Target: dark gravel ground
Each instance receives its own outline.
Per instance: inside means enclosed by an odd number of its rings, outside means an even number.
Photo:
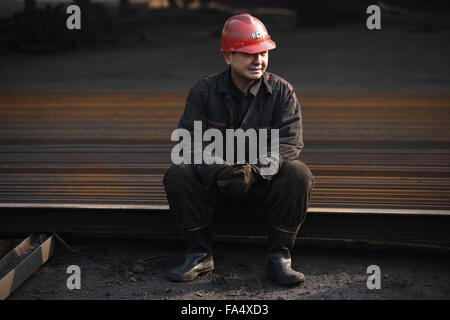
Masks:
[[[254,299],[269,300],[374,299],[450,299],[450,254],[443,252],[421,250],[416,251],[378,247],[342,249],[318,245],[311,245],[298,241],[294,254],[293,265],[306,275],[306,283],[294,288],[283,288],[265,277],[265,245],[260,242],[255,243],[247,241],[231,242],[222,240],[215,245],[214,255],[216,268],[213,272],[202,276],[191,283],[172,283],[167,281],[165,277],[166,272],[183,261],[184,251],[184,243],[176,240],[165,241],[157,239],[77,238],[67,240],[75,250],[74,254],[59,243],[54,256],[31,277],[14,293],[7,299],[14,300],[56,299],[69,300],[185,300],[189,299],[198,300],[208,299],[221,300],[250,300]],[[68,290],[66,283],[69,276],[66,272],[69,265],[78,265],[81,270],[81,289]],[[381,271],[381,289],[369,290],[366,285],[367,279],[371,275],[366,272],[369,265],[378,265]]]

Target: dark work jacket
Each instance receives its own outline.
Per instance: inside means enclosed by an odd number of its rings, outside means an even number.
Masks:
[[[251,128],[256,129],[279,129],[279,148],[280,158],[279,167],[284,161],[298,159],[303,146],[301,109],[293,87],[287,81],[272,73],[265,72],[262,77],[261,85],[239,127],[245,131]],[[237,129],[233,126],[235,122],[233,110],[230,81],[232,82],[229,69],[221,73],[207,76],[198,81],[190,91],[187,98],[184,112],[177,127],[189,130],[193,139],[194,121],[202,121],[202,132],[211,128],[215,128],[221,131],[225,138],[225,129]],[[214,181],[216,173],[227,164],[194,164],[194,168],[203,181],[205,188],[209,188]],[[272,176],[261,176],[263,181],[270,181]],[[210,143],[204,141],[203,148]]]

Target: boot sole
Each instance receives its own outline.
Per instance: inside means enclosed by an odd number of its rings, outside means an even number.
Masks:
[[[197,270],[193,271],[186,276],[184,277],[179,277],[171,273],[167,274],[167,276],[170,281],[177,282],[189,282],[194,280],[199,276],[214,270],[214,266],[208,266],[200,270]]]
[[[282,286],[289,287],[294,287],[300,285],[305,282],[306,279],[299,280],[294,282],[285,283],[278,281],[276,277],[270,271],[266,271],[266,278],[267,278],[273,281]]]

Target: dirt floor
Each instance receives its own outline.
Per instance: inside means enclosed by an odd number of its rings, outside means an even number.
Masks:
[[[396,249],[390,250],[385,248],[359,249],[339,249],[322,246],[303,245],[299,240],[294,251],[293,265],[306,275],[306,283],[294,288],[279,287],[275,282],[265,277],[265,246],[263,242],[251,243],[247,241],[236,243],[220,241],[215,245],[214,254],[216,268],[213,272],[202,276],[191,283],[173,283],[166,280],[165,273],[182,262],[184,257],[184,245],[177,240],[166,241],[151,239],[112,239],[104,238],[92,239],[76,237],[65,239],[75,250],[74,254],[59,243],[53,257],[8,298],[12,300],[35,299],[100,299],[157,300],[161,299],[226,300],[248,300],[259,299],[263,300],[380,299],[450,299],[450,254],[426,251],[412,252]],[[65,272],[70,265],[78,265],[81,271],[81,289],[68,290],[66,283],[70,275]],[[366,269],[371,265],[380,266],[381,276],[381,288],[369,290],[366,283],[369,276]]]

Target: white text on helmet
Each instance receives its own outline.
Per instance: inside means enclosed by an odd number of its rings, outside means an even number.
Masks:
[[[259,32],[253,32],[252,35],[252,39],[255,39],[264,38],[266,34],[267,33],[263,32],[257,31]]]

